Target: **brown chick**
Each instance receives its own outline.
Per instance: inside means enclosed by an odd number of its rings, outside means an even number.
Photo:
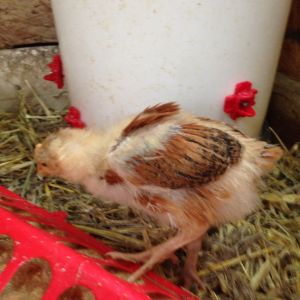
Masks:
[[[36,146],[35,155],[38,173],[45,176],[58,176],[71,182],[81,184],[91,193],[102,198],[139,209],[157,219],[159,223],[168,224],[177,228],[177,234],[165,242],[141,253],[125,253],[113,252],[109,255],[115,259],[121,259],[145,263],[127,279],[132,282],[149,270],[155,265],[172,256],[177,249],[186,247],[186,259],[183,272],[186,287],[195,281],[201,284],[196,272],[198,255],[203,237],[210,227],[242,218],[254,210],[258,203],[257,184],[261,176],[272,167],[282,154],[281,148],[248,137],[225,123],[214,121],[183,113],[175,103],[166,103],[147,108],[133,119],[121,123],[107,132],[98,132],[85,129],[63,129],[48,137],[43,143]]]

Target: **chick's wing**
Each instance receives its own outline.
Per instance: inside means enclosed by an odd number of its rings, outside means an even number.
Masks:
[[[163,141],[163,146],[158,149],[154,149],[150,152],[132,155],[126,160],[126,164],[124,169],[128,170],[127,180],[136,185],[152,185],[170,189],[193,188],[217,179],[221,175],[225,172],[228,167],[238,162],[241,158],[242,148],[241,144],[233,137],[219,129],[205,127],[198,124],[191,123],[178,126],[177,132],[171,135],[167,141]]]

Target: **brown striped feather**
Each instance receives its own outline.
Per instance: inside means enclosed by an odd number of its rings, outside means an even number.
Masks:
[[[136,156],[129,161],[129,165],[136,173],[128,179],[138,185],[154,185],[162,187],[174,189],[183,188],[195,188],[209,182],[217,179],[220,175],[224,174],[228,167],[236,163],[241,159],[242,147],[238,141],[228,134],[218,129],[210,128],[195,124],[185,124],[179,133],[172,136],[166,144],[164,149],[152,154],[154,158],[150,160],[145,159],[141,156]]]
[[[125,137],[131,134],[137,130],[149,125],[153,125],[158,123],[164,120],[168,117],[178,114],[180,110],[179,105],[173,102],[168,102],[170,103],[160,104],[146,108],[143,112],[137,115],[127,126],[123,131],[122,133],[122,137]]]

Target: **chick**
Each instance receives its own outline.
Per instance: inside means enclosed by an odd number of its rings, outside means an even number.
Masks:
[[[47,137],[43,143],[36,145],[35,156],[38,173],[44,176],[56,176],[71,182],[81,184],[91,193],[104,199],[136,208],[154,217],[159,223],[173,225],[177,230],[177,234],[161,244],[139,253],[127,253],[113,252],[109,254],[112,258],[139,262],[143,262],[142,266],[129,277],[129,281],[134,281],[157,264],[172,256],[177,249],[185,247],[186,257],[183,273],[186,287],[195,281],[200,285],[201,281],[197,275],[197,260],[203,237],[210,227],[243,218],[255,209],[258,203],[257,185],[262,175],[269,170],[282,155],[282,149],[248,137],[232,127],[224,123],[203,118],[181,112],[179,106],[172,102],[149,107],[132,119],[122,122],[107,132],[99,132],[86,129],[63,129]]]

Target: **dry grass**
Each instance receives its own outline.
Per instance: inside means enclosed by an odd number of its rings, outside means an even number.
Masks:
[[[300,299],[300,146],[296,145],[287,152],[274,171],[265,178],[265,185],[261,190],[262,205],[259,210],[245,220],[212,230],[205,239],[203,253],[199,257],[199,274],[208,287],[205,291],[194,290],[203,299],[236,299],[241,300],[262,299]],[[141,250],[163,241],[172,232],[167,228],[157,227],[152,221],[129,209],[112,204],[106,204],[92,197],[76,186],[57,180],[42,181],[36,176],[33,155],[34,146],[50,133],[65,125],[60,113],[53,112],[41,104],[42,99],[37,99],[36,105],[26,106],[24,98],[20,94],[20,108],[17,114],[0,113],[0,183],[33,202],[51,211],[62,210],[68,212],[70,221],[82,229],[98,237],[117,249],[135,251]],[[177,284],[181,268],[167,262],[156,270]],[[184,252],[179,250],[178,254],[182,262],[184,258]]]

